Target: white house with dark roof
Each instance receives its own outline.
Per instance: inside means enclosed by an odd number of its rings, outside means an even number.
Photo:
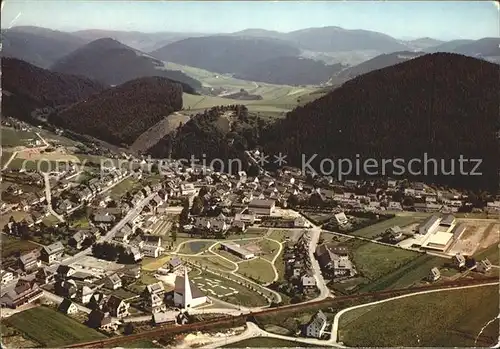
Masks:
[[[476,264],[476,271],[483,273],[485,273],[492,269],[492,263],[487,259],[483,259],[485,260],[482,260]]]
[[[41,251],[41,259],[45,262],[49,264],[53,263],[62,257],[64,253],[64,247],[60,241],[44,247]]]
[[[327,325],[327,318],[325,314],[320,310],[311,320],[306,326],[306,336],[308,337],[319,338],[323,335]]]
[[[347,217],[344,212],[341,212],[336,214],[335,213],[334,217],[338,225],[344,225],[348,223],[349,221]]]
[[[466,261],[464,257],[461,253],[457,253],[452,259],[453,263],[456,266],[454,267],[460,268],[465,267]]]
[[[431,269],[429,275],[429,280],[432,281],[437,281],[441,276],[439,269],[436,267],[435,267]]]
[[[122,281],[120,277],[116,274],[113,274],[111,275],[105,279],[105,281],[104,285],[108,288],[114,290],[115,290],[122,287]]]
[[[66,298],[59,304],[58,309],[58,311],[62,312],[62,313],[70,315],[71,314],[75,314],[78,312],[78,308],[76,304],[69,299],[67,298]]]

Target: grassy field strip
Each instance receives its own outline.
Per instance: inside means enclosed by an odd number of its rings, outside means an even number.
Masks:
[[[498,283],[491,283],[478,286],[465,286],[452,290],[433,290],[418,294],[409,294],[371,304],[346,309],[338,313],[335,317],[339,327],[338,339],[346,345],[359,347],[364,346],[371,347],[420,346],[448,347],[453,346],[474,346],[475,339],[482,327],[498,315]],[[496,343],[498,336],[498,324],[490,327],[483,333],[480,344],[487,346]],[[332,341],[337,341],[337,331],[333,328]],[[351,313],[345,319],[343,313]]]
[[[61,347],[69,344],[106,338],[105,335],[92,329],[53,309],[42,306],[29,309],[11,316],[6,321],[7,323],[45,347],[51,348]]]
[[[392,227],[397,225],[403,227],[417,222],[421,220],[420,218],[409,216],[396,216],[396,217],[377,223],[350,233],[352,235],[368,238],[373,238],[382,233],[386,230]]]

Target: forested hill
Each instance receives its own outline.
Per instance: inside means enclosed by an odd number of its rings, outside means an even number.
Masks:
[[[277,122],[261,140],[266,153],[272,154],[281,151],[288,154],[288,161],[301,166],[301,154],[306,154],[306,159],[314,154],[318,154],[317,160],[327,157],[354,157],[359,154],[364,158],[402,158],[408,161],[414,158],[422,159],[425,153],[434,158],[457,159],[462,155],[466,158],[484,159],[480,169],[482,176],[432,176],[432,166],[425,180],[466,187],[497,189],[500,152],[496,133],[499,128],[499,96],[500,86],[498,65],[481,60],[455,54],[438,53],[418,57],[412,60],[366,74],[349,81],[327,95],[289,113],[286,118]],[[446,171],[451,167],[448,161]],[[456,164],[456,173],[460,169]]]
[[[35,109],[41,107],[63,105],[74,103],[104,90],[107,86],[83,77],[52,72],[38,67],[24,61],[13,58],[2,58],[2,114],[5,116],[10,116],[29,121],[31,118],[30,114]]]
[[[116,145],[131,145],[138,136],[165,117],[175,111],[182,109],[182,89],[181,85],[166,78],[156,77],[149,77],[134,80],[106,90],[74,105],[51,118],[50,121],[57,125],[83,134],[87,134]]]
[[[24,61],[13,58],[2,58],[2,89],[14,93],[18,93],[42,103],[66,104],[75,102],[105,89],[107,86],[92,80],[83,77],[66,74],[56,73],[35,66]]]
[[[157,158],[164,158],[168,157],[190,159],[192,155],[197,159],[219,159],[228,164],[225,160],[243,157],[244,150],[254,148],[257,144],[256,142],[265,125],[264,121],[259,117],[249,114],[247,108],[242,105],[231,105],[227,106],[217,106],[193,116],[188,122],[179,127],[175,131],[164,137],[154,146],[147,150],[149,154]]]
[[[201,88],[201,83],[197,80],[190,77],[180,71],[170,70],[165,69],[164,63],[161,61],[110,38],[105,38],[96,40],[85,45],[58,60],[51,68],[53,71],[84,76],[111,85],[118,85],[128,81],[144,77],[155,76],[165,77],[177,81],[182,84],[184,92],[189,93],[194,93],[196,89]]]

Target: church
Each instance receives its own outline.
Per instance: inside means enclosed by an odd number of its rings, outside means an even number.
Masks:
[[[184,277],[177,276],[175,281],[174,298],[174,305],[180,308],[184,309],[193,308],[197,306],[201,305],[207,302],[207,298],[205,294],[189,281],[188,273],[187,272],[187,268],[185,268]]]

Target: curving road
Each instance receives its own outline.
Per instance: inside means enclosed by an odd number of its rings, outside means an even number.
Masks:
[[[45,186],[45,192],[47,207],[48,211],[61,222],[65,222],[65,219],[60,215],[56,213],[53,209],[51,199],[51,190],[50,183],[49,174],[45,172],[42,172],[44,178]]]

